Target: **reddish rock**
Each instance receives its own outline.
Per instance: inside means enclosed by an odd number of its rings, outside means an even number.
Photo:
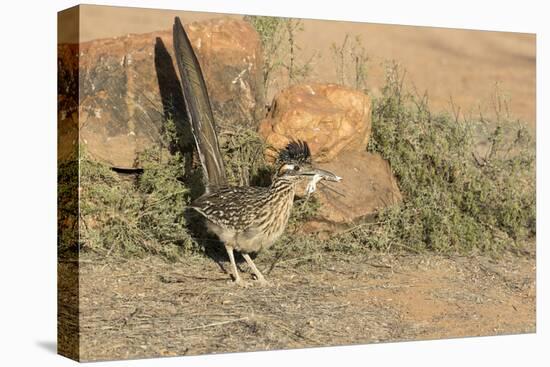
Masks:
[[[369,153],[365,151],[347,151],[340,154],[330,162],[318,164],[319,167],[330,171],[344,178],[338,183],[327,183],[334,191],[318,184],[316,193],[312,194],[317,197],[321,204],[317,216],[304,225],[303,232],[336,232],[346,228],[358,221],[372,215],[379,209],[400,202],[402,198],[397,182],[391,171],[389,164],[378,154]]]
[[[79,45],[79,111],[80,141],[91,156],[114,166],[126,168],[136,167],[136,157],[139,152],[157,142],[165,118],[171,116],[177,120],[187,119],[173,53],[172,30],[143,34],[90,41]],[[201,65],[218,124],[252,124],[259,119],[264,103],[262,99],[261,44],[257,33],[247,22],[225,18],[187,24],[186,29]],[[63,60],[68,54],[67,49],[72,45],[59,45],[58,50],[58,64],[62,67],[71,68],[72,62]],[[65,98],[63,84],[71,81],[60,80],[61,85],[59,99]],[[182,145],[192,145],[192,139],[188,135]],[[70,115],[60,110],[60,120]]]
[[[218,119],[220,123],[250,125],[257,126],[257,122],[263,117],[265,103],[263,99],[263,61],[261,42],[257,33],[248,22],[227,18],[210,21],[192,23],[186,28],[191,42],[198,56],[208,86],[209,94],[213,102],[214,108],[218,113]]]
[[[63,161],[74,160],[78,158],[78,95],[78,82],[79,78],[78,71],[78,45],[64,45],[58,47],[58,148],[58,160]]]
[[[276,149],[283,149],[291,139],[299,139],[307,141],[311,149],[315,162],[328,162],[332,160],[342,151],[356,151],[365,149],[370,136],[371,126],[371,99],[365,94],[356,90],[333,84],[303,84],[290,87],[277,95],[274,100],[268,115],[260,124],[260,134],[265,138],[266,142]]]
[[[321,204],[316,217],[306,223],[302,232],[331,233],[347,228],[356,222],[372,215],[379,209],[399,202],[402,197],[389,165],[380,155],[365,152],[371,132],[371,101],[368,95],[356,90],[333,84],[303,84],[288,88],[275,97],[268,116],[261,122],[259,131],[269,145],[276,150],[268,149],[268,156],[286,146],[290,140],[305,140],[310,147],[315,164],[344,178],[338,183],[319,183],[315,195]],[[298,194],[305,192],[305,182],[298,190]],[[330,186],[334,191],[322,186]]]

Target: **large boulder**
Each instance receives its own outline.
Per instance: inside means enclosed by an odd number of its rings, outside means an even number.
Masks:
[[[368,95],[356,90],[334,84],[303,84],[293,86],[280,92],[274,99],[267,117],[261,122],[259,131],[269,145],[276,150],[284,148],[291,139],[307,141],[317,162],[331,162],[341,151],[354,151],[362,149],[367,145],[371,130],[371,101]]]
[[[293,86],[283,91],[274,99],[268,116],[261,122],[259,131],[271,147],[266,152],[268,159],[273,159],[277,150],[283,148],[292,140],[303,140],[307,142],[312,153],[312,157],[317,166],[335,173],[344,179],[338,183],[322,182],[318,184],[315,195],[321,203],[318,213],[301,228],[302,232],[332,233],[347,228],[355,223],[372,215],[379,209],[399,202],[402,198],[395,178],[388,163],[378,154],[368,153],[366,149],[371,131],[371,101],[368,95],[356,90],[333,84],[303,84]],[[299,196],[304,195],[306,182],[296,189]]]
[[[97,40],[80,44],[78,48],[79,102],[79,112],[80,140],[89,155],[116,167],[136,168],[137,153],[158,142],[163,123],[168,116],[180,121],[186,119],[186,112],[174,58],[171,30]],[[215,116],[219,124],[252,124],[259,119],[264,107],[263,97],[261,44],[257,33],[246,21],[222,18],[185,25],[205,77]],[[63,71],[63,68],[75,68],[73,60],[63,60],[74,45],[58,45],[58,63],[61,73],[73,75],[74,71]],[[60,99],[64,98],[65,80],[60,78]],[[60,109],[59,121],[74,115]],[[182,144],[192,145],[192,138],[187,135]]]
[[[305,232],[325,232],[330,233],[337,232],[373,215],[377,210],[400,202],[402,197],[395,178],[388,163],[378,154],[362,151],[346,151],[341,153],[334,159],[329,162],[316,164],[321,168],[331,171],[344,179],[338,183],[327,183],[323,185],[318,184],[315,195],[321,204],[314,218],[308,221],[302,229]],[[298,189],[299,194],[305,192]]]

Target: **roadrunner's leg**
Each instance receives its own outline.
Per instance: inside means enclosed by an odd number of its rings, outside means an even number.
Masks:
[[[230,260],[235,282],[239,284],[242,283],[242,279],[240,277],[236,264],[233,251],[233,247],[229,246],[230,245],[225,245],[226,250],[228,254]]]
[[[252,260],[248,254],[244,253],[242,253],[242,255],[248,264],[252,269],[258,281],[263,284],[267,284],[267,282],[264,277],[261,273],[257,268]]]

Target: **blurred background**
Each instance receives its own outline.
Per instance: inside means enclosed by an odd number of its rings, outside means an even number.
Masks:
[[[451,102],[460,108],[462,113],[478,116],[480,112],[486,117],[493,118],[497,94],[504,95],[513,116],[525,122],[531,130],[535,133],[536,110],[536,35],[532,34],[389,25],[303,19],[303,30],[296,32],[296,43],[299,48],[297,61],[310,62],[311,70],[307,78],[319,82],[339,82],[331,47],[335,45],[341,46],[348,34],[350,45],[358,36],[368,58],[367,90],[375,97],[384,83],[384,63],[388,60],[395,60],[406,69],[406,82],[421,95],[427,90],[431,107],[434,111],[451,110]],[[81,9],[80,38],[82,42],[98,39],[171,29],[174,16],[179,16],[184,23],[226,16],[242,19],[242,15],[163,10],[85,5]],[[74,41],[74,35],[66,34],[59,38],[60,42]],[[269,90],[268,101],[275,92],[278,88]]]

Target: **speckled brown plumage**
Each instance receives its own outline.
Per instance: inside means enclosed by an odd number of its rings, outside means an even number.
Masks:
[[[239,276],[234,260],[233,250],[240,251],[260,282],[266,283],[261,273],[255,266],[248,253],[257,252],[272,245],[283,233],[291,213],[295,192],[296,183],[303,179],[308,179],[317,182],[321,177],[338,181],[340,178],[328,172],[313,168],[309,148],[305,142],[291,142],[279,155],[280,168],[270,187],[224,187],[205,194],[193,202],[190,206],[206,217],[208,228],[217,235],[224,244],[230,258],[235,279],[239,283],[244,283]]]
[[[226,187],[205,195],[194,202],[190,205],[208,219],[208,226],[225,244],[230,244],[235,250],[248,253],[255,252],[272,245],[275,240],[282,234],[289,218],[295,193],[295,183],[299,180],[299,176],[283,176],[275,179],[273,183],[269,188],[257,187]]]

